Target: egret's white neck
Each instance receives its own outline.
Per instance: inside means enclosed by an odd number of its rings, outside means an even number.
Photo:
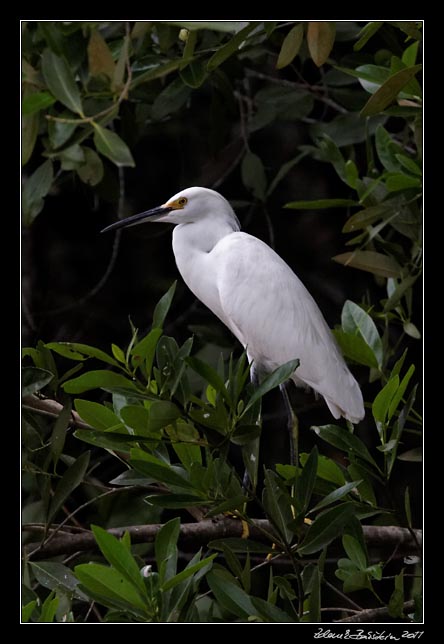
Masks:
[[[186,223],[177,225],[173,231],[173,250],[177,260],[178,255],[190,254],[202,252],[209,253],[222,238],[234,232],[239,231],[240,227],[236,217],[206,216],[195,222]]]

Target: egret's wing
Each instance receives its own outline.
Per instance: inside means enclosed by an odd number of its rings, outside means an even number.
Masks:
[[[341,414],[355,422],[363,416],[362,396],[359,387],[347,367],[332,335],[317,305],[303,284],[283,260],[269,247],[255,237],[239,232],[224,237],[212,251],[217,269],[217,285],[224,321],[247,349],[249,355],[259,367],[269,371],[294,358],[299,358],[300,365],[295,374],[295,382],[301,381],[323,395],[333,415],[338,418]]]

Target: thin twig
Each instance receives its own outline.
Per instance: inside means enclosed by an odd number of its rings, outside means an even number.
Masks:
[[[34,395],[23,397],[22,404],[23,409],[51,418],[57,419],[62,411],[63,407],[61,404],[54,400],[50,399],[39,398]],[[70,425],[82,429],[93,430],[94,428],[82,420],[78,413],[73,410],[71,413]]]
[[[348,113],[347,109],[328,97],[324,95],[325,91],[324,87],[310,84],[305,82],[297,82],[289,81],[285,79],[271,76],[251,69],[246,69],[247,75],[261,79],[284,87],[288,87],[296,89],[303,89],[313,94],[316,99],[331,107],[342,114]]]
[[[363,610],[361,606],[360,606],[349,597],[346,595],[335,586],[328,581],[329,580],[324,579],[324,583],[332,590],[344,600],[346,601],[358,611],[362,611]]]
[[[389,616],[389,611],[387,606],[385,607],[370,609],[365,609],[349,617],[344,618],[339,620],[335,620],[334,623],[358,623],[379,621],[383,618]],[[403,612],[411,611],[415,606],[414,600],[409,600],[403,604]]]

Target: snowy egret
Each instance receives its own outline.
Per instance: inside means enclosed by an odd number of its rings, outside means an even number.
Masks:
[[[344,417],[353,423],[358,423],[364,416],[363,398],[358,384],[346,365],[339,348],[318,306],[304,285],[287,264],[267,245],[256,237],[240,231],[240,224],[228,201],[220,194],[210,189],[192,186],[179,192],[161,206],[113,223],[102,232],[147,222],[168,222],[176,225],[173,232],[173,250],[178,269],[188,287],[230,330],[246,349],[248,358],[256,375],[270,372],[294,358],[299,358],[300,365],[291,378],[297,386],[308,387],[322,395],[334,418]]]

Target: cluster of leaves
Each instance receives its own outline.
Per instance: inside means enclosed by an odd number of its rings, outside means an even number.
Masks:
[[[407,358],[405,338],[419,339],[413,305],[421,271],[421,89],[418,81],[421,32],[417,23],[210,23],[85,23],[41,22],[23,24],[23,112],[22,161],[26,168],[22,204],[25,224],[30,225],[44,208],[45,199],[66,174],[99,191],[111,166],[134,167],[131,148],[149,126],[174,120],[208,85],[228,106],[239,105],[243,147],[239,160],[242,184],[263,211],[275,190],[306,157],[331,166],[345,187],[343,198],[294,201],[285,204],[293,212],[346,207],[348,216],[343,229],[353,250],[334,257],[341,264],[371,273],[384,294],[379,302],[368,293],[360,305],[347,300],[335,335],[347,359],[368,370],[368,382],[380,384],[369,400],[371,447],[362,435],[333,424],[313,427],[312,440],[342,456],[341,460],[320,454],[317,447],[300,454],[296,466],[280,464],[263,472],[258,466],[262,397],[297,368],[297,361],[282,366],[253,390],[245,355],[212,365],[192,355],[193,338],[180,345],[162,331],[174,292],[173,286],[155,308],[151,330],[142,337],[134,328],[127,349],[112,344],[111,353],[83,343],[42,342],[24,350],[23,484],[25,497],[25,536],[30,542],[36,524],[44,529],[42,545],[76,527],[76,520],[85,510],[101,554],[39,561],[27,552],[24,564],[23,621],[81,621],[95,605],[108,610],[96,618],[117,621],[320,621],[324,589],[342,581],[342,592],[367,591],[395,617],[404,618],[404,567],[391,582],[384,578],[387,562],[372,562],[361,523],[379,521],[413,528],[409,486],[404,489],[404,504],[387,505],[386,495],[398,460],[413,463],[420,460],[420,448],[403,449],[404,438],[419,435],[420,418],[415,408],[414,366]],[[170,519],[158,532],[154,545],[131,545],[128,533],[120,541],[95,524],[110,527],[105,517],[113,515],[117,525],[158,523],[167,516],[187,513],[191,508],[210,518],[229,511],[249,525],[258,512],[270,522],[261,543],[250,538],[214,540],[207,545],[214,552],[205,557],[196,549],[186,567],[178,556],[179,518]],[[304,123],[313,143],[300,145],[295,156],[275,170],[252,149],[254,137],[278,123]],[[30,404],[44,398],[61,401],[63,408],[54,423]],[[93,474],[107,458],[121,469],[99,485]],[[345,557],[339,558],[333,576],[325,564],[327,554],[341,538]],[[232,449],[239,449],[251,484],[245,487],[231,460]],[[370,39],[385,38],[389,48],[365,55]],[[291,572],[277,575],[273,559],[288,558]],[[73,408],[85,425],[70,431]],[[79,454],[81,441],[92,449]],[[419,602],[420,588],[414,587],[413,597]]]
[[[71,601],[89,598],[109,608],[106,620],[163,621],[242,618],[263,621],[319,621],[323,562],[329,545],[342,534],[348,559],[339,559],[337,574],[347,592],[364,588],[373,590],[372,581],[381,581],[383,564],[370,565],[360,520],[387,512],[378,505],[375,487],[389,481],[405,423],[410,418],[415,389],[404,405],[403,398],[413,371],[412,366],[401,380],[402,359],[394,366],[387,383],[374,400],[372,410],[384,460],[382,467],[359,437],[334,424],[312,428],[319,438],[345,454],[349,463],[346,468],[319,454],[317,447],[300,455],[300,467],[278,464],[275,470],[265,469],[262,497],[257,492],[261,396],[287,379],[297,366],[295,360],[279,368],[253,389],[248,382],[249,371],[244,354],[236,361],[230,359],[227,372],[222,360],[217,370],[191,355],[192,338],[179,347],[173,338],[163,335],[162,326],[174,293],[175,283],[156,306],[152,330],[140,340],[136,329],[126,351],[113,344],[111,355],[90,346],[74,343],[48,343],[36,349],[23,349],[35,365],[24,367],[24,396],[62,391],[76,395],[98,388],[112,394],[112,404],[74,398],[74,408],[90,428],[75,430],[74,437],[115,454],[124,464],[124,471],[109,483],[119,488],[145,489],[145,502],[169,511],[200,507],[208,518],[229,511],[247,523],[253,523],[247,504],[255,499],[273,528],[264,531],[265,545],[248,539],[221,539],[207,544],[217,553],[202,559],[200,550],[183,570],[177,573],[177,546],[179,519],[168,522],[157,535],[155,546],[155,569],[142,574],[131,552],[128,534],[120,541],[99,527],[92,527],[96,540],[110,567],[95,563],[81,563],[71,571],[60,562],[31,562],[27,573],[58,595],[50,598],[54,616],[61,601],[64,619],[72,619]],[[70,398],[44,442],[36,449],[28,437],[25,469],[46,480],[41,487],[41,516],[48,527],[59,516],[66,500],[91,477],[90,452],[83,452],[76,460],[64,454],[71,409]],[[251,596],[251,553],[285,554],[296,563],[296,573],[274,577],[271,569],[267,597]],[[355,303],[345,303],[343,335],[365,347],[366,354],[376,356],[382,343],[371,317]],[[241,446],[252,487],[244,487],[227,454],[230,443]],[[47,619],[47,606],[36,616],[37,598],[26,590],[25,618]],[[215,598],[199,611],[199,583],[204,577]],[[203,378],[205,398],[194,396],[189,383],[190,369]],[[90,370],[72,378],[90,357],[101,361],[113,369]],[[58,376],[53,353],[76,362],[77,366]],[[33,415],[25,415],[26,434],[38,436],[41,428]],[[318,568],[304,563],[305,556],[321,552]],[[408,493],[402,523],[411,526]],[[221,552],[229,568],[213,562]],[[60,477],[59,459],[69,465]],[[403,593],[396,603],[398,610],[404,599]],[[240,553],[247,555],[243,566],[239,557]],[[351,330],[349,317],[356,322]],[[291,588],[296,579],[297,593]],[[52,477],[58,482],[52,490]]]

